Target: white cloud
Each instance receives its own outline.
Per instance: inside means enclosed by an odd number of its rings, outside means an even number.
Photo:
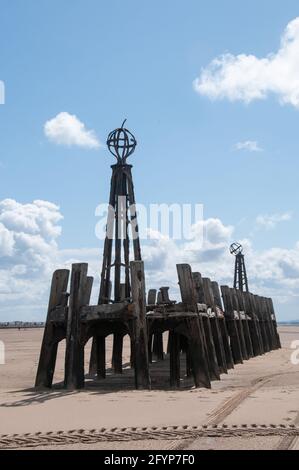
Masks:
[[[257,284],[259,290],[266,289],[273,292],[276,297],[288,297],[298,296],[299,282],[299,242],[292,249],[272,248],[258,253],[251,250],[248,255],[248,259],[250,268],[249,272],[253,277],[255,284]],[[297,317],[298,319],[298,312],[295,312]]]
[[[73,146],[77,146],[91,149],[100,148],[100,143],[93,130],[87,130],[84,124],[77,117],[66,112],[61,112],[55,117],[45,123],[44,130],[46,137],[52,142],[59,145]]]
[[[142,252],[145,263],[147,283],[147,288],[158,288],[163,285],[170,285],[172,296],[178,298],[178,289],[176,269],[176,263],[190,263],[194,271],[200,271],[206,276],[210,276],[218,280],[222,279],[228,282],[230,276],[231,258],[228,248],[230,244],[233,231],[233,227],[224,225],[219,219],[212,218],[199,222],[192,227],[192,239],[185,242],[177,242],[169,238],[156,234],[156,238],[147,243],[142,245]],[[204,238],[202,241],[202,234],[204,234]]]
[[[10,309],[12,316],[21,306],[30,306],[28,313],[30,318],[31,307],[45,300],[45,296],[48,291],[51,274],[58,262],[58,252],[57,239],[61,232],[60,222],[62,218],[59,207],[46,201],[37,200],[27,204],[21,204],[12,199],[0,200],[0,312]]]
[[[12,234],[0,221],[0,256],[12,256],[14,247],[14,239]]]
[[[202,247],[198,234],[201,238],[201,230],[194,230],[194,239],[183,244],[157,233],[152,240],[142,244],[142,254],[145,264],[147,289],[160,287],[166,285],[170,287],[170,298],[180,300],[176,267],[176,263],[188,263],[192,266],[192,270],[201,272],[204,277],[209,277],[222,285],[233,285],[234,258],[229,251],[229,245],[233,240],[233,227],[224,225],[219,219],[207,219],[204,223],[205,240]],[[275,303],[277,314],[280,319],[298,319],[299,298],[298,294],[299,286],[299,241],[292,249],[271,248],[260,252],[254,249],[250,240],[244,239],[240,241],[244,249],[250,290],[257,294],[272,297]],[[102,249],[79,249],[75,250],[64,250],[59,253],[60,266],[69,268],[72,262],[89,262],[89,271],[95,278],[94,284],[93,299],[96,303],[99,290],[99,260],[102,255]]]
[[[147,288],[158,288],[163,285],[170,286],[170,297],[179,301],[179,291],[177,283],[177,276],[175,267],[176,263],[188,263],[192,266],[192,270],[201,272],[203,276],[216,280],[221,285],[233,285],[234,259],[228,248],[232,240],[233,228],[225,226],[219,221],[222,226],[222,244],[215,243],[207,237],[202,249],[196,249],[197,239],[180,246],[171,240],[164,240],[162,246],[160,242],[153,243],[149,249],[143,246],[142,251],[146,269]],[[272,248],[261,251],[255,251],[249,239],[240,240],[244,250],[250,290],[257,294],[272,297],[276,307],[278,318],[283,319],[299,319],[299,242],[291,249]],[[215,225],[208,219],[205,223]]]
[[[248,140],[250,141],[238,142],[238,143],[234,145],[234,149],[238,151],[242,151],[243,150],[251,152],[262,152],[263,150],[259,145],[257,141],[252,141]]]
[[[96,303],[99,290],[101,248],[87,248],[63,250],[59,249],[58,241],[61,230],[60,223],[62,216],[58,206],[46,201],[34,201],[28,204],[22,204],[10,199],[0,201],[0,320],[33,319],[45,319],[51,277],[54,270],[60,268],[70,268],[73,262],[89,262],[89,274],[94,275],[94,285],[92,301]],[[179,293],[176,267],[176,263],[189,263],[194,271],[199,271],[205,276],[216,280],[221,284],[231,285],[233,281],[234,258],[229,251],[230,243],[234,241],[234,227],[224,224],[220,219],[210,218],[194,225],[192,229],[193,239],[183,242],[175,241],[158,233],[152,239],[142,243],[142,255],[145,262],[147,289],[169,285],[171,298],[179,299]],[[279,314],[282,308],[289,318],[298,318],[299,296],[299,242],[290,249],[273,248],[257,252],[249,239],[239,240],[244,248],[250,288],[255,293],[273,297]],[[288,216],[283,213],[279,218],[287,220]],[[281,308],[282,301],[287,303]],[[202,231],[205,235],[202,243]],[[273,222],[273,216],[269,216]]]
[[[290,104],[299,109],[299,16],[287,25],[281,39],[280,47],[276,53],[271,53],[263,58],[245,54],[235,55],[228,53],[216,58],[210,63],[208,67],[203,69],[200,75],[194,82],[194,87],[197,92],[212,99],[228,99],[231,101],[242,101],[246,103],[267,98],[270,95],[276,95],[282,104]]]
[[[270,215],[260,215],[256,218],[256,222],[258,226],[263,227],[267,229],[274,229],[279,223],[289,221],[292,219],[292,213],[290,212],[280,214],[278,213]]]

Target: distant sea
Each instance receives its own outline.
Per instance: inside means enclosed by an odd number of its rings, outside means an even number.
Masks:
[[[279,320],[278,325],[285,326],[299,326],[299,320],[294,320],[296,321],[280,321]]]

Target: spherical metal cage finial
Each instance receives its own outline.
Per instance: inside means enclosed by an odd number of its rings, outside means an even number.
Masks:
[[[243,250],[243,248],[241,244],[237,243],[233,243],[230,247],[230,252],[231,254],[236,256],[240,254],[242,254]]]
[[[121,127],[116,129],[110,133],[107,139],[107,145],[110,152],[117,159],[118,163],[122,164],[126,164],[126,159],[131,155],[132,155],[136,148],[137,142],[133,134],[129,130],[124,127],[126,121],[125,119]]]

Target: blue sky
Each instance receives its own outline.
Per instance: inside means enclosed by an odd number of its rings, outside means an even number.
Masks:
[[[275,299],[281,319],[298,318],[299,257],[298,186],[298,127],[299,107],[293,99],[282,104],[282,98],[293,93],[294,89],[285,91],[282,83],[260,84],[260,77],[256,78],[257,87],[269,86],[270,92],[261,99],[229,99],[227,89],[221,97],[195,91],[194,82],[215,58],[229,52],[232,56],[252,54],[258,59],[278,52],[286,26],[298,17],[298,2],[287,0],[283,2],[263,1],[165,1],[41,0],[1,0],[0,63],[0,78],[6,85],[6,103],[0,107],[0,200],[12,199],[23,206],[39,199],[56,204],[63,216],[61,235],[52,240],[59,250],[74,250],[72,257],[78,257],[79,250],[99,248],[99,242],[94,235],[95,207],[108,199],[111,157],[105,148],[89,148],[60,145],[48,139],[44,131],[44,124],[63,111],[75,116],[104,143],[108,132],[127,118],[127,124],[137,137],[138,149],[132,158],[137,199],[141,203],[203,203],[205,219],[220,219],[223,227],[234,226],[234,232],[221,241],[243,240],[250,252],[248,263],[252,263],[253,284],[257,289],[265,287]],[[7,285],[0,289],[0,318],[8,318],[12,305],[19,307],[23,298],[15,292],[27,285],[19,275],[13,292],[7,292]],[[31,304],[36,316],[42,317],[49,277],[47,266],[42,297],[36,304],[33,298],[25,305],[24,316],[31,317]],[[15,275],[12,267],[20,264],[17,258],[4,253],[2,257],[2,277],[6,280]],[[266,272],[267,282],[264,286],[255,259],[264,260],[272,272]],[[255,143],[263,151],[237,150],[236,144]],[[285,283],[286,270],[278,272],[286,256],[291,273],[289,283]],[[296,78],[291,70],[291,77],[296,91]],[[165,266],[155,266],[166,276]],[[208,265],[197,268],[210,273]],[[155,279],[154,266],[151,281]],[[215,264],[210,270],[217,272]],[[284,295],[283,303],[277,302]]]

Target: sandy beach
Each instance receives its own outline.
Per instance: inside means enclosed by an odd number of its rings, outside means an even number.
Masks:
[[[283,348],[246,362],[222,377],[220,382],[213,382],[212,390],[200,389],[165,390],[135,391],[131,374],[128,369],[122,377],[108,377],[107,381],[88,381],[84,391],[68,392],[62,389],[64,348],[59,349],[58,362],[54,380],[56,386],[50,391],[37,391],[33,388],[43,330],[0,330],[0,339],[5,344],[6,364],[0,366],[0,448],[77,449],[185,449],[189,450],[212,449],[298,449],[299,403],[299,366],[291,364],[291,345],[294,340],[299,340],[299,327],[285,326],[279,329]],[[128,342],[126,342],[124,362],[128,362],[129,356]],[[167,359],[162,366],[167,371],[168,363]],[[88,362],[88,347],[86,353],[86,371]],[[108,344],[111,357],[111,340]],[[109,368],[110,358],[108,353],[107,364]]]

